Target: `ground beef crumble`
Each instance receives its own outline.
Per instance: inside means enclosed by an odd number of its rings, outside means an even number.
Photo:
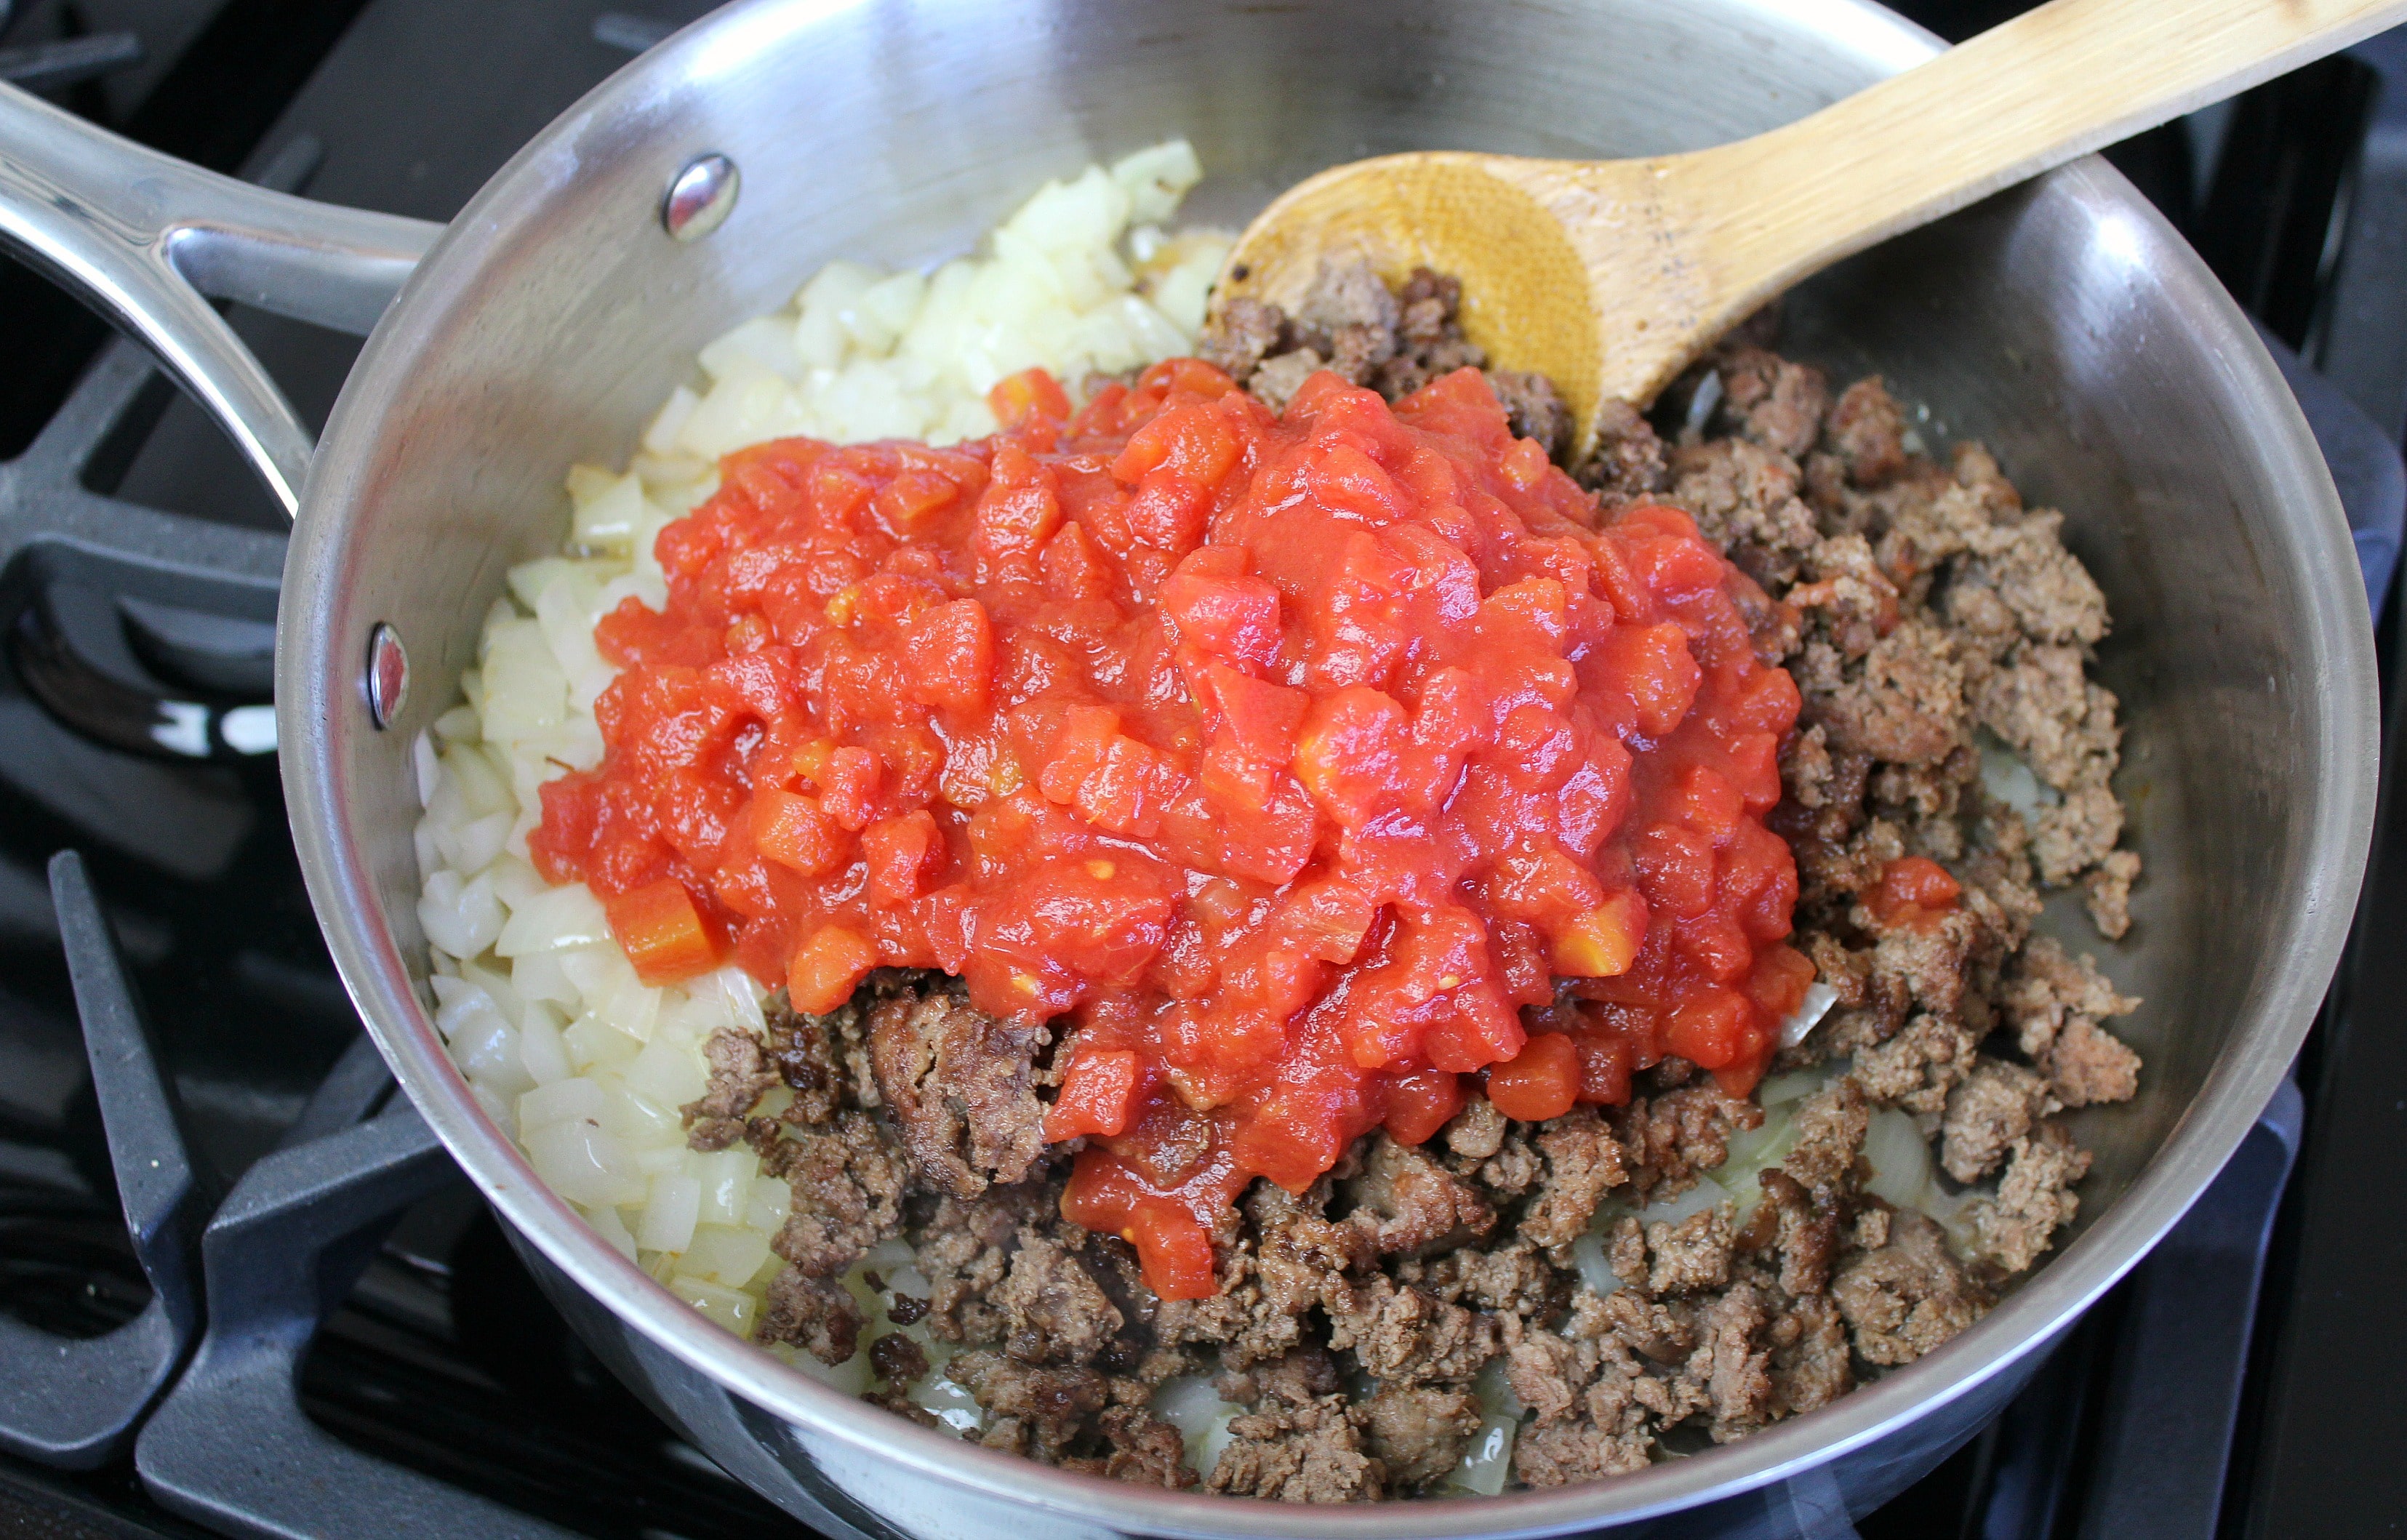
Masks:
[[[1043,1148],[1043,1107],[1032,1091],[1039,1074],[1035,1060],[1051,1041],[1048,1029],[1019,1027],[969,1007],[964,989],[947,987],[890,995],[869,1010],[868,1028],[874,1079],[919,1170],[954,1196],[973,1199],[992,1181],[1018,1182]]]
[[[2132,1095],[2140,1060],[2106,1025],[2135,1008],[2086,957],[2032,932],[2044,890],[2076,885],[2101,934],[2124,935],[2140,858],[2121,848],[2116,701],[2086,673],[2108,620],[2102,594],[2061,542],[2061,515],[2030,508],[1977,444],[1932,459],[1878,378],[1833,392],[1820,372],[1769,351],[1759,325],[1716,351],[1667,396],[1668,437],[1627,404],[1609,403],[1580,479],[1609,507],[1648,500],[1681,506],[1758,586],[1746,607],[1759,653],[1791,669],[1806,705],[1780,762],[1787,794],[1773,820],[1799,860],[1796,938],[1836,1002],[1774,1068],[1824,1068],[1827,1081],[1787,1113],[1789,1144],[1746,1194],[1666,1219],[1637,1212],[1689,1194],[1766,1116],[1676,1060],[1641,1075],[1627,1105],[1520,1125],[1478,1098],[1417,1149],[1374,1133],[1302,1195],[1257,1182],[1216,1238],[1222,1290],[1210,1300],[1161,1302],[1141,1285],[1132,1248],[1059,1217],[1069,1151],[1042,1143],[1050,1037],[986,1017],[941,975],[878,973],[838,1012],[803,1016],[773,999],[766,1034],[715,1034],[705,1093],[683,1109],[693,1148],[748,1144],[795,1194],[757,1336],[835,1364],[867,1351],[879,1404],[928,1421],[907,1391],[938,1370],[919,1340],[865,1336],[866,1317],[845,1275],[876,1245],[909,1246],[925,1296],[872,1281],[897,1325],[917,1325],[985,1414],[977,1442],[1115,1478],[1294,1502],[1349,1502],[1438,1490],[1458,1469],[1503,1384],[1519,1411],[1513,1474],[1541,1487],[1642,1470],[1675,1435],[1726,1441],[1828,1402],[1961,1332],[2072,1221],[2088,1160],[2055,1115]],[[1460,331],[1456,281],[1423,270],[1394,291],[1361,265],[1327,268],[1295,316],[1246,300],[1224,307],[1200,351],[1275,406],[1320,367],[1397,399],[1445,373],[1487,363]],[[1872,1194],[1861,1152],[1873,1117],[1904,1114],[1932,1141],[1949,1186],[1995,1183],[1959,1200],[1955,1232]],[[1240,1408],[1207,1475],[1151,1401],[1164,1380],[1202,1373]],[[1887,863],[1913,854],[1941,862],[1965,890],[1953,912],[1888,923],[1863,902]],[[1517,431],[1562,454],[1574,425],[1543,378],[1487,372]],[[2001,748],[2019,757],[2044,792],[2026,813],[1988,793],[1981,764]]]

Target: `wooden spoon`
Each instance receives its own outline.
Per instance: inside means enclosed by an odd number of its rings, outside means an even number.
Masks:
[[[1464,330],[1498,367],[1542,372],[1564,392],[1585,456],[1602,404],[1615,397],[1643,405],[1730,327],[1796,281],[1844,257],[2078,156],[2357,41],[2407,15],[2407,0],[2054,0],[1919,65],[1786,126],[1713,150],[1631,160],[1575,162],[1461,152],[1408,152],[1336,166],[1288,191],[1255,220],[1231,252],[1218,284],[1216,305],[1246,296],[1297,308],[1323,256],[1364,256],[1391,282],[1421,264],[1462,279]]]

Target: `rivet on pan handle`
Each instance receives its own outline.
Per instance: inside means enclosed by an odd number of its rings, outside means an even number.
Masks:
[[[409,668],[406,649],[397,632],[389,623],[379,622],[371,631],[367,649],[364,686],[366,699],[375,726],[380,731],[393,725],[406,704],[409,682]]]
[[[663,197],[661,219],[671,237],[687,244],[714,233],[733,210],[741,191],[740,168],[725,154],[711,152],[693,158],[671,181]]]

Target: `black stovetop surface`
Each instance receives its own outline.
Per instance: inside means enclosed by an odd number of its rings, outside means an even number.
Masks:
[[[2318,1535],[2382,1533],[2407,1517],[2407,1474],[2390,1388],[2407,1379],[2407,1331],[2379,1289],[2407,1262],[2407,1233],[2388,1214],[2407,1184],[2407,1036],[2394,1029],[2407,957],[2378,941],[2407,922],[2407,834],[2387,774],[2374,863],[2355,948],[2300,1067],[2305,1133],[2295,1176],[2273,1132],[2252,1143],[2258,1187],[2284,1191],[2244,1374],[2254,1261],[2245,1172],[2235,1171],[2227,1224],[2177,1234],[2178,1264],[2150,1266],[2090,1314],[2010,1411],[1900,1499],[1856,1522],[1866,1540],[2026,1540],[2103,1533]],[[359,1033],[320,943],[292,855],[271,755],[178,763],[98,747],[46,712],[12,644],[0,669],[0,1310],[50,1333],[94,1337],[135,1317],[151,1295],[127,1239],[44,871],[54,851],[81,851],[185,1109],[196,1162],[220,1192],[279,1144]],[[517,147],[645,41],[706,7],[691,0],[608,13],[605,0],[0,0],[0,75],[64,38],[116,67],[48,94],[136,138],[220,169],[394,213],[447,219]],[[277,510],[200,414],[40,278],[0,258],[0,635],[35,607],[110,674],[220,710],[263,700]],[[416,1205],[383,1241],[301,1362],[302,1409],[348,1446],[592,1537],[758,1535],[796,1527],[670,1433],[596,1362],[539,1294],[484,1208],[456,1181]],[[2399,440],[2407,407],[2407,89],[2384,91],[2406,48],[2385,38],[2115,154],[2271,329],[2338,384],[2300,381],[2360,521],[2360,553],[2384,573],[2398,551]],[[251,563],[243,582],[185,589],[45,557],[45,519],[74,497],[201,520]],[[211,1533],[155,1501],[128,1458],[81,1475],[0,1454],[0,1536],[153,1536]],[[275,317],[236,311],[235,322],[311,422],[322,421],[358,343]],[[1901,7],[1945,36],[1965,36],[2019,6],[1933,3]],[[81,421],[71,497],[20,474]],[[2235,1403],[2230,1469],[2150,1448],[2213,1448]],[[2386,687],[2403,638],[2396,603],[2379,624]],[[375,1532],[373,1513],[320,1533]]]

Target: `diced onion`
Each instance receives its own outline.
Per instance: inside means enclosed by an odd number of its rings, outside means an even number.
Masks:
[[[439,765],[431,733],[422,729],[412,741],[412,763],[416,788],[422,811],[432,803],[439,777]]]
[[[1447,1484],[1475,1494],[1492,1496],[1502,1492],[1511,1474],[1511,1460],[1518,1420],[1492,1413],[1485,1417],[1477,1432],[1470,1439],[1460,1464]]]
[[[2026,761],[1985,731],[1975,734],[1984,791],[1994,800],[2003,803],[2027,819],[2036,818],[2041,812],[2063,801],[2060,792],[2040,781]]]
[[[430,942],[457,958],[474,957],[493,944],[505,929],[502,909],[490,878],[481,874],[463,882],[458,873],[446,867],[428,876],[417,908],[420,923]]]
[[[591,1079],[563,1077],[528,1091],[518,1100],[518,1117],[521,1132],[530,1132],[558,1122],[575,1119],[600,1120],[605,1100],[600,1087]]]
[[[1601,1296],[1609,1295],[1623,1286],[1623,1281],[1611,1266],[1604,1248],[1602,1235],[1592,1228],[1575,1239],[1572,1248],[1574,1264],[1583,1282],[1591,1291]]]
[[[1929,1146],[1913,1116],[1891,1107],[1873,1112],[1861,1152],[1874,1173],[1866,1189],[1897,1207],[1920,1209],[1927,1205],[1932,1191],[1932,1169]]]
[[[1652,1204],[1637,1211],[1637,1217],[1645,1223],[1663,1222],[1675,1224],[1698,1213],[1731,1201],[1733,1193],[1712,1176],[1700,1176],[1692,1187],[1674,1197]]]
[[[684,1148],[686,1127],[677,1108],[653,1101],[627,1086],[622,1077],[611,1076],[596,1080],[605,1090],[604,1126],[636,1148],[664,1146],[682,1151]]]
[[[513,959],[526,953],[600,944],[611,940],[602,903],[581,882],[555,887],[529,897],[511,915],[491,942],[498,956]]]
[[[770,1255],[769,1237],[756,1231],[736,1226],[711,1224],[696,1226],[691,1233],[686,1253],[679,1262],[678,1273],[706,1277],[730,1287],[741,1288],[749,1282]]]
[[[691,1176],[663,1174],[653,1178],[641,1222],[635,1233],[639,1248],[650,1250],[682,1252],[692,1242],[700,1199],[700,1186]]]
[[[1837,1001],[1837,993],[1830,985],[1818,979],[1809,985],[1802,1003],[1782,1021],[1779,1039],[1782,1048],[1794,1048],[1802,1041]]]
[[[749,1148],[740,1145],[722,1151],[698,1155],[693,1162],[701,1184],[702,1204],[701,1218],[711,1225],[741,1225],[750,1204],[752,1184],[758,1175],[758,1156]]]
[[[791,1193],[790,1185],[782,1179],[761,1176],[753,1180],[745,1218],[747,1225],[773,1234],[783,1227],[791,1211]]]
[[[671,1290],[699,1312],[737,1336],[749,1337],[759,1307],[759,1301],[748,1293],[699,1279],[680,1276],[670,1281]]]
[[[706,1087],[707,1072],[700,1058],[686,1043],[657,1040],[639,1052],[625,1072],[629,1088],[665,1105],[680,1105],[699,1098]]]
[[[454,1061],[472,1083],[506,1105],[514,1104],[517,1097],[535,1084],[524,1066],[519,1031],[496,1014],[470,1021],[449,1041]]]
[[[636,1259],[638,1249],[634,1239],[615,1206],[603,1205],[583,1207],[582,1211],[586,1219],[604,1238],[630,1261]]]
[[[536,1170],[548,1186],[574,1202],[591,1205],[633,1203],[646,1192],[624,1148],[593,1122],[573,1119],[522,1133],[520,1140]]]
[[[567,1059],[559,1025],[548,1007],[536,1006],[530,1009],[520,1032],[520,1058],[526,1072],[539,1085],[547,1085],[569,1077],[574,1070]]]
[[[1177,1428],[1184,1438],[1189,1462],[1200,1476],[1207,1476],[1228,1439],[1228,1423],[1245,1408],[1221,1398],[1208,1375],[1196,1374],[1174,1376],[1156,1389],[1150,1405],[1155,1416]]]

